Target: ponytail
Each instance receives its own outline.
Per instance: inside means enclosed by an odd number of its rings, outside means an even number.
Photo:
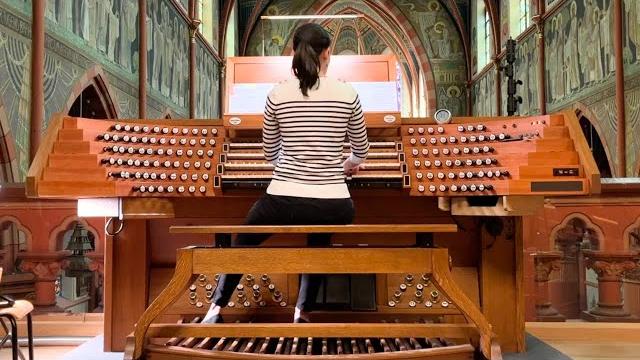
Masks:
[[[331,40],[328,32],[322,26],[312,23],[300,26],[295,32],[293,41],[294,55],[292,63],[293,73],[299,81],[299,86],[302,93],[305,97],[308,96],[308,90],[315,86],[319,81],[319,73],[321,65],[320,60],[320,54],[331,45]]]

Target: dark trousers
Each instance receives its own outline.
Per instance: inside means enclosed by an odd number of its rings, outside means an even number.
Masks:
[[[265,194],[251,208],[245,221],[245,225],[337,225],[350,224],[354,216],[354,207],[351,199],[323,199],[281,196]],[[312,311],[324,275],[318,274],[302,274],[298,299],[296,306],[305,311]],[[224,274],[220,276],[213,300],[215,304],[223,307],[227,305],[235,289],[242,277],[242,274]],[[258,246],[271,236],[271,234],[239,234],[231,243],[231,247]],[[314,247],[325,247],[330,245],[331,234],[307,234],[307,246]]]

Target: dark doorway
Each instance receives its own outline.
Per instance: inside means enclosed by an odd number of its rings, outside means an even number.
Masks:
[[[580,116],[579,123],[585,136],[594,158],[600,172],[601,177],[608,178],[612,177],[612,171],[601,139],[595,128],[589,120],[584,116]]]
[[[105,119],[112,118],[109,113],[96,88],[94,85],[88,85],[76,99],[70,109],[68,115],[73,117],[77,117],[97,119]]]

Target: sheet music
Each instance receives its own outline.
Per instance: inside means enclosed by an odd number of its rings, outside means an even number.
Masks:
[[[359,95],[364,112],[396,112],[400,111],[400,102],[399,93],[396,82],[351,82]],[[259,114],[263,113],[267,95],[275,85],[274,83],[237,83],[233,85],[229,99],[229,106],[228,113],[233,114]]]

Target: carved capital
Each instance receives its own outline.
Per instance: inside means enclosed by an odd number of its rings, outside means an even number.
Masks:
[[[585,251],[586,264],[587,268],[593,269],[597,274],[599,278],[621,278],[625,273],[633,270],[638,267],[638,254],[631,252],[611,252],[589,251]]]
[[[89,265],[89,269],[94,272],[98,272],[100,276],[104,276],[104,254],[98,254],[91,253],[87,254],[87,256],[90,260]]]
[[[557,251],[551,251],[549,252],[540,252],[533,254],[534,258],[535,268],[536,272],[535,279],[536,282],[545,282],[549,281],[549,277],[552,272],[560,269],[560,261],[562,257],[562,253]]]
[[[66,267],[68,262],[65,257],[69,254],[65,251],[60,252],[44,253],[21,253],[17,256],[21,259],[20,268],[23,271],[33,273],[36,277],[36,281],[54,281],[62,270]]]

